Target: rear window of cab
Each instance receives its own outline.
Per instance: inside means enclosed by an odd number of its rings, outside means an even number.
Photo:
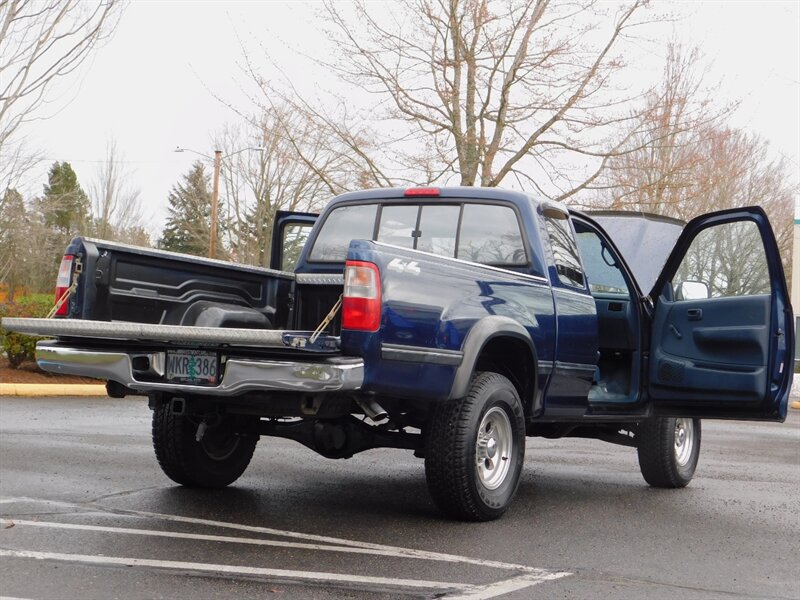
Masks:
[[[497,266],[521,266],[528,262],[518,217],[514,209],[505,205],[462,202],[445,204],[404,203],[400,204],[356,204],[337,207],[328,214],[311,248],[308,260],[312,262],[344,262],[350,242],[354,239],[372,240],[410,249],[418,250],[441,256]]]

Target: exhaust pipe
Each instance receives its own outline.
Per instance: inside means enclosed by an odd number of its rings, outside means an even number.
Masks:
[[[374,400],[370,398],[369,399],[357,398],[356,402],[370,419],[375,422],[382,421],[388,417],[388,412]]]

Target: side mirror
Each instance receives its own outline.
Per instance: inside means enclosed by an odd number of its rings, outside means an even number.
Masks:
[[[710,297],[709,286],[704,282],[688,280],[680,283],[675,293],[675,300],[689,300],[706,299]]]

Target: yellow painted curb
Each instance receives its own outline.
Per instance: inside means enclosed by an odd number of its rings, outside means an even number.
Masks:
[[[0,396],[107,396],[105,385],[99,384],[23,384],[21,383],[13,384],[0,383]]]

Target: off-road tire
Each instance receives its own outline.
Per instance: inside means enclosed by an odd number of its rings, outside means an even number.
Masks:
[[[483,372],[476,375],[466,397],[441,403],[436,409],[425,430],[425,473],[430,494],[440,510],[453,518],[471,521],[486,521],[499,518],[509,507],[518,487],[524,459],[525,445],[525,428],[523,407],[516,389],[506,377],[493,372]],[[495,460],[485,464],[494,464],[497,471],[490,470],[478,457],[485,455],[488,435],[494,435],[489,429],[479,434],[479,429],[486,419],[495,419],[498,433],[508,426],[506,433],[493,447],[499,451],[503,447],[509,450],[504,460],[498,453]],[[500,460],[510,461],[507,467],[499,468]],[[484,454],[479,455],[481,444]]]
[[[251,459],[259,437],[253,435],[234,435],[229,422],[224,421],[216,426],[208,428],[201,442],[196,441],[197,424],[186,416],[174,414],[166,403],[154,409],[152,421],[152,439],[157,460],[164,473],[175,482],[188,487],[213,488],[222,488],[232,483],[242,475]]]
[[[700,419],[665,417],[654,417],[640,423],[636,434],[638,457],[641,472],[646,482],[653,487],[666,488],[684,488],[692,479],[698,463],[701,441],[701,424]],[[685,442],[692,445],[685,449],[680,442],[680,425],[691,429],[689,436],[684,433]]]

